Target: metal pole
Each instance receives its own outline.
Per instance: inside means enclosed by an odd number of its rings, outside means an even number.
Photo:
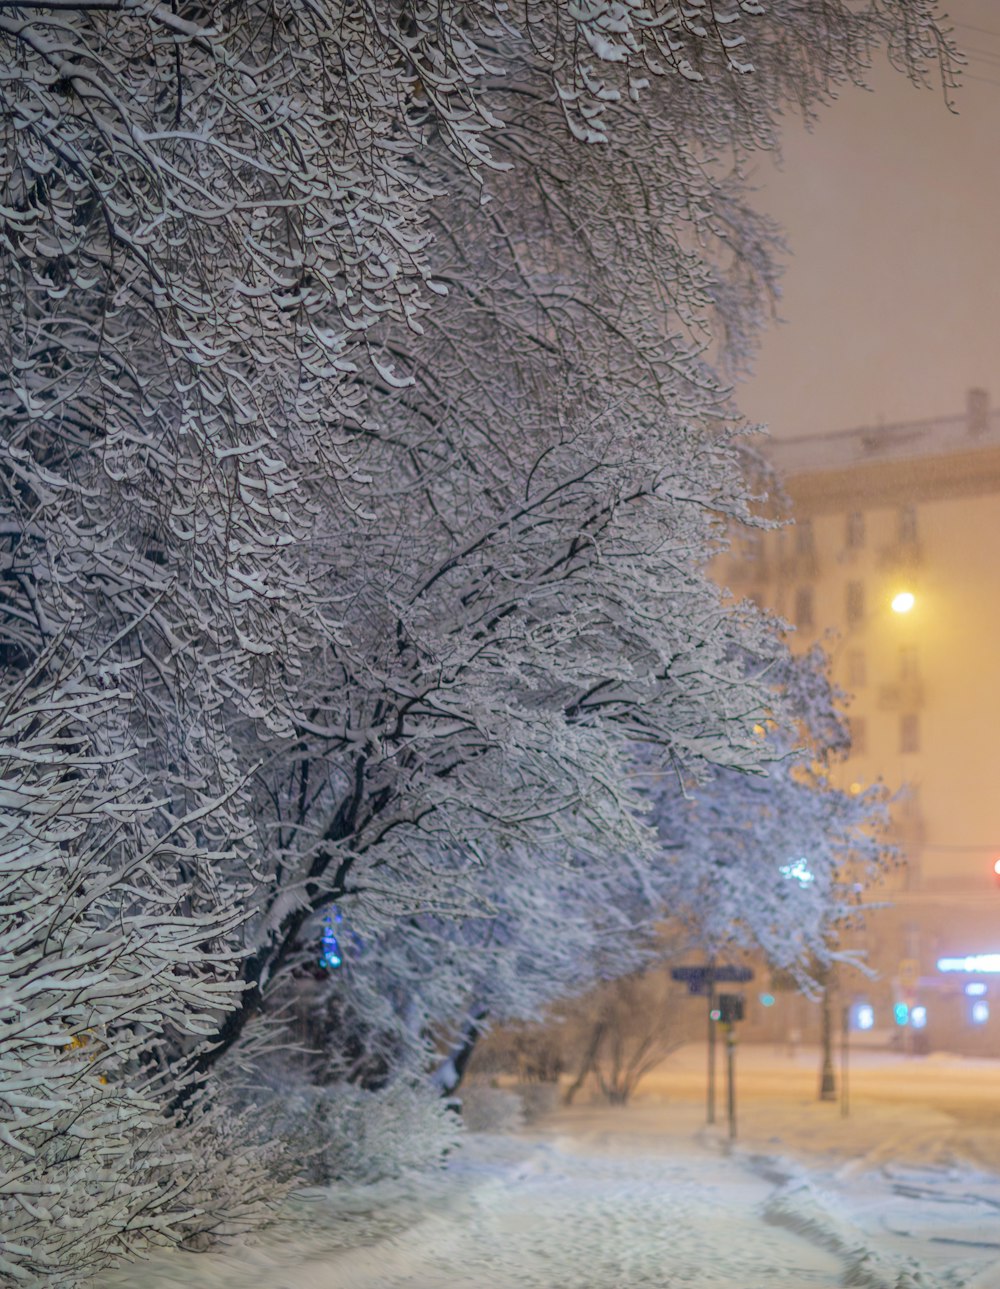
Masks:
[[[850,1011],[849,1005],[844,1005],[842,1009],[841,1056],[841,1117],[847,1117],[849,1113],[849,1087],[848,1082]]]
[[[716,1005],[716,998],[714,976],[714,959],[710,966],[708,996],[708,1062],[707,1085],[707,1124],[714,1125],[716,1121],[715,1108],[715,1023],[712,1015]]]
[[[734,1023],[730,1021],[727,1025],[727,1089],[728,1109],[729,1139],[735,1139],[736,1135],[735,1071],[734,1066],[736,1040]]]
[[[820,1101],[833,1101],[837,1099],[835,1077],[832,1053],[832,1020],[829,975],[824,983],[821,1006],[822,1064],[819,1095]]]

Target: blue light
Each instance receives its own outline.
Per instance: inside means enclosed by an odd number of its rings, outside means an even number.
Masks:
[[[964,957],[950,957],[942,958],[937,961],[937,969],[942,972],[966,972],[972,974],[1000,974],[1000,952],[991,954],[971,955]]]
[[[968,982],[964,988],[964,993],[968,996],[975,997],[986,995],[988,987],[986,983],[982,982]]]
[[[322,951],[319,960],[319,965],[329,970],[334,970],[342,966],[343,958],[338,938],[334,928],[342,922],[342,916],[339,910],[335,908],[326,916],[324,920],[321,944]]]
[[[786,879],[795,880],[803,887],[807,886],[815,880],[815,876],[809,869],[807,859],[801,858],[781,867],[779,871]]]
[[[927,1021],[927,1012],[926,1007],[919,1005],[913,1007],[910,1014],[910,1023],[914,1029],[925,1029]]]
[[[973,1024],[978,1025],[985,1024],[989,1018],[989,1003],[983,1000],[977,1000],[972,1005],[970,1011],[971,1020]]]
[[[897,1002],[894,1006],[893,1010],[895,1023],[900,1026],[905,1026],[909,1020],[909,1006],[904,1002]]]
[[[775,1000],[774,996],[768,993],[763,993],[759,995],[759,1000],[762,1006],[766,1007],[770,1007],[775,1004]]]

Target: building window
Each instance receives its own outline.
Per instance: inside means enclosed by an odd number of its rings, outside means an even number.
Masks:
[[[811,628],[814,624],[814,610],[813,589],[809,587],[801,587],[796,590],[795,601],[795,625],[800,628]]]
[[[864,595],[864,584],[859,581],[852,581],[847,584],[846,603],[846,611],[848,624],[853,626],[862,622],[865,616]]]
[[[795,527],[796,537],[796,553],[800,556],[811,557],[815,551],[814,533],[811,519],[798,520]]]
[[[848,730],[851,742],[851,755],[864,755],[867,750],[867,725],[865,717],[853,716],[848,718]]]
[[[846,529],[846,544],[849,549],[856,550],[862,548],[865,543],[865,518],[863,512],[855,511],[848,514]]]
[[[903,714],[900,719],[900,753],[916,753],[920,751],[920,731],[918,714]]]
[[[899,657],[899,677],[901,681],[908,682],[916,681],[919,677],[918,651],[916,646],[908,645],[900,648]]]
[[[848,684],[855,688],[860,688],[865,686],[867,682],[867,675],[866,656],[863,650],[850,650],[847,656],[847,662]]]
[[[917,542],[918,536],[917,514],[916,507],[908,504],[900,509],[898,519],[898,536],[901,544],[913,544]]]

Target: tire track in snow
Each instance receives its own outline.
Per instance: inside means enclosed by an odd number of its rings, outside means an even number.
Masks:
[[[761,1210],[764,1221],[800,1235],[841,1258],[844,1266],[843,1284],[861,1289],[958,1289],[966,1280],[950,1275],[941,1279],[914,1257],[890,1258],[873,1246],[870,1236],[844,1214],[836,1197],[821,1189],[809,1175],[792,1163],[773,1156],[745,1156],[746,1165],[778,1186]]]

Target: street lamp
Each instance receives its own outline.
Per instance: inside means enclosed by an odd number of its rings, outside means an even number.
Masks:
[[[891,602],[892,611],[898,614],[905,614],[911,611],[915,604],[915,597],[911,591],[903,590],[897,593],[893,598]]]

